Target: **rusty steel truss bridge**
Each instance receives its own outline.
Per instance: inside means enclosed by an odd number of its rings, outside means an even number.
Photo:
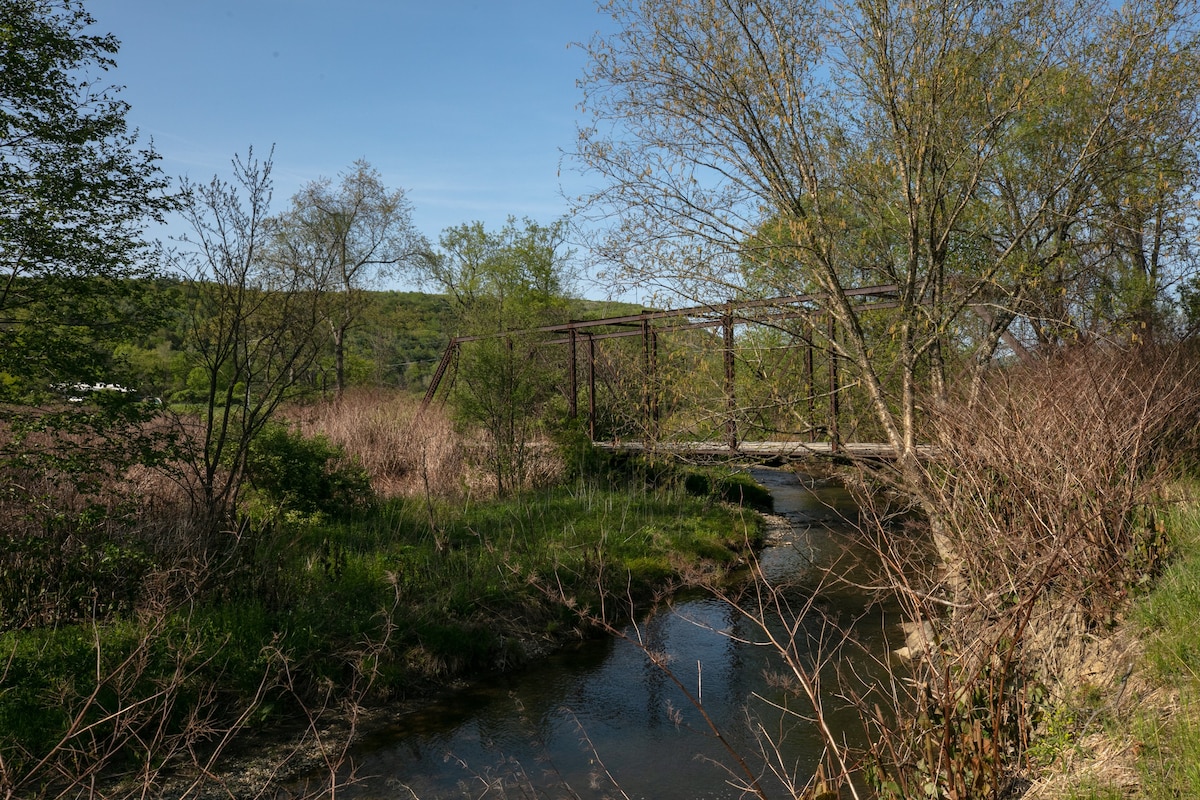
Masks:
[[[736,455],[767,458],[841,455],[887,459],[894,453],[890,444],[844,441],[839,432],[839,358],[832,352],[827,360],[827,418],[823,427],[828,439],[818,441],[745,441],[740,439],[736,416],[736,329],[738,325],[774,325],[790,319],[807,318],[812,326],[825,325],[824,334],[831,343],[837,335],[834,317],[815,306],[824,294],[803,294],[664,310],[643,310],[639,313],[452,338],[444,351],[423,399],[423,408],[432,402],[463,344],[505,338],[539,337],[537,345],[567,347],[566,396],[570,418],[579,417],[580,362],[587,387],[587,429],[594,444],[607,449],[644,450],[685,455]],[[725,420],[723,440],[687,442],[637,441],[597,441],[597,343],[606,340],[641,336],[643,369],[648,377],[656,375],[659,336],[688,330],[721,328],[724,371],[723,387]],[[857,301],[864,312],[898,307],[898,287],[893,284],[862,287],[845,291],[846,296]],[[816,405],[812,394],[814,363],[812,338],[808,338],[805,365],[810,391],[808,402],[810,414]],[[646,417],[657,418],[656,399],[647,392],[643,404]]]

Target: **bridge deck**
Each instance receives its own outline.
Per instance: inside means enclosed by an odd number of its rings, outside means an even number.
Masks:
[[[895,457],[895,452],[891,445],[886,443],[839,443],[836,448],[830,442],[754,441],[739,442],[736,449],[732,452],[727,443],[714,441],[702,442],[660,442],[648,443],[634,441],[630,442],[594,442],[595,446],[602,449],[618,451],[644,451],[685,456],[727,456],[734,455],[790,458],[827,457],[841,456],[853,458],[890,459]],[[930,448],[922,446],[918,448],[923,454]]]

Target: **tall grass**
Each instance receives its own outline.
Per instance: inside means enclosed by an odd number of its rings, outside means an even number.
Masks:
[[[1163,515],[1172,555],[1170,565],[1157,580],[1153,591],[1139,600],[1135,608],[1135,619],[1145,632],[1145,659],[1158,677],[1165,679],[1193,679],[1200,682],[1200,640],[1197,636],[1196,620],[1200,618],[1200,505],[1193,501],[1174,505]]]
[[[321,434],[359,461],[369,474],[376,492],[383,497],[431,495],[442,497],[459,496],[471,486],[471,478],[467,473],[469,449],[444,408],[435,405],[421,410],[419,397],[407,393],[378,389],[357,388],[347,391],[340,399],[289,409],[288,415],[306,435]]]
[[[1144,647],[1144,662],[1153,683],[1163,687],[1156,694],[1159,699],[1169,698],[1168,703],[1148,703],[1136,712],[1129,733],[1137,742],[1142,793],[1151,800],[1184,797],[1200,797],[1200,644],[1197,640],[1196,620],[1200,618],[1200,509],[1192,486],[1193,499],[1172,509],[1168,516],[1166,525],[1173,553],[1172,563],[1156,583],[1153,590],[1135,604],[1133,618],[1140,631]]]

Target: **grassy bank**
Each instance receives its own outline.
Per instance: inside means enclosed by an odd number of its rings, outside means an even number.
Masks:
[[[1200,644],[1196,622],[1200,617],[1200,504],[1196,500],[1198,487],[1192,483],[1171,493],[1177,497],[1160,516],[1170,550],[1167,567],[1155,581],[1134,597],[1121,622],[1099,646],[1090,674],[1080,681],[1074,694],[1051,712],[1034,747],[1043,769],[1027,797],[1078,800],[1162,799],[1200,796]]]
[[[175,763],[200,762],[220,753],[239,731],[265,730],[296,720],[316,731],[324,719],[355,712],[366,705],[410,697],[452,680],[520,664],[566,638],[590,635],[585,617],[602,614],[613,618],[699,574],[714,574],[738,564],[760,536],[757,516],[716,499],[739,485],[715,473],[687,476],[657,469],[619,470],[606,476],[500,499],[454,503],[431,497],[393,497],[336,522],[316,513],[265,515],[231,538],[220,563],[210,564],[204,585],[164,603],[142,602],[134,611],[106,621],[0,633],[0,783],[24,796],[52,795],[68,782],[122,773],[139,786],[152,786]]]

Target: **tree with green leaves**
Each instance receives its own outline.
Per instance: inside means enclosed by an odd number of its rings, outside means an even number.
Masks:
[[[825,343],[853,372],[914,490],[921,485],[917,454],[920,395],[927,390],[939,395],[959,367],[980,373],[1004,339],[1039,327],[1047,341],[1119,333],[1120,320],[1104,316],[1104,290],[1132,265],[1152,292],[1162,291],[1168,270],[1183,271],[1187,232],[1194,223],[1198,76],[1195,4],[1172,0],[1135,0],[1121,7],[1099,0],[975,0],[947,5],[920,0],[798,3],[790,0],[613,0],[605,4],[622,29],[590,43],[584,103],[596,120],[581,132],[578,159],[600,182],[581,210],[608,221],[596,245],[613,282],[658,288],[698,303],[737,297],[752,288],[745,272],[781,293],[820,292],[815,311],[836,320],[836,336]],[[888,326],[870,326],[850,289],[879,283],[897,286]]]
[[[473,339],[464,343],[457,370],[454,398],[460,421],[482,427],[488,436],[487,459],[500,494],[520,489],[528,476],[528,445],[544,419],[552,399],[554,379],[535,337],[509,335],[511,331],[562,321],[566,315],[566,301],[571,279],[571,253],[565,246],[565,223],[560,221],[547,226],[526,219],[522,228],[512,217],[500,231],[488,231],[480,221],[445,230],[439,240],[440,248],[426,259],[421,271],[423,280],[451,297],[456,335]]]
[[[175,205],[152,148],[141,146],[126,124],[128,104],[120,99],[118,87],[104,84],[104,73],[114,65],[119,43],[113,36],[91,33],[94,20],[76,0],[1,0],[0,5],[0,203],[5,211],[0,216],[0,414],[5,432],[0,453],[17,496],[30,500],[38,494],[31,486],[62,483],[90,491],[132,462],[153,458],[161,445],[141,424],[150,411],[128,387],[122,363],[113,357],[114,346],[139,332],[153,328],[160,312],[146,279],[152,272],[143,236],[145,225]]]
[[[327,287],[328,322],[333,350],[336,391],[340,397],[347,384],[345,360],[347,334],[360,320],[367,305],[366,291],[379,288],[384,281],[412,269],[430,248],[424,237],[417,232],[412,221],[412,208],[402,190],[387,190],[378,172],[361,159],[335,183],[326,177],[309,183],[292,198],[292,207],[278,218],[271,254],[286,268],[309,274],[311,282]]]
[[[0,217],[0,393],[6,401],[44,398],[53,384],[110,382],[115,379],[114,366],[107,359],[112,344],[150,321],[151,308],[137,279],[146,276],[144,225],[172,206],[153,149],[139,146],[136,134],[127,130],[128,104],[119,99],[118,88],[103,84],[103,73],[114,66],[119,43],[113,36],[88,32],[94,21],[78,1],[4,0],[0,4],[0,195],[5,212]]]

